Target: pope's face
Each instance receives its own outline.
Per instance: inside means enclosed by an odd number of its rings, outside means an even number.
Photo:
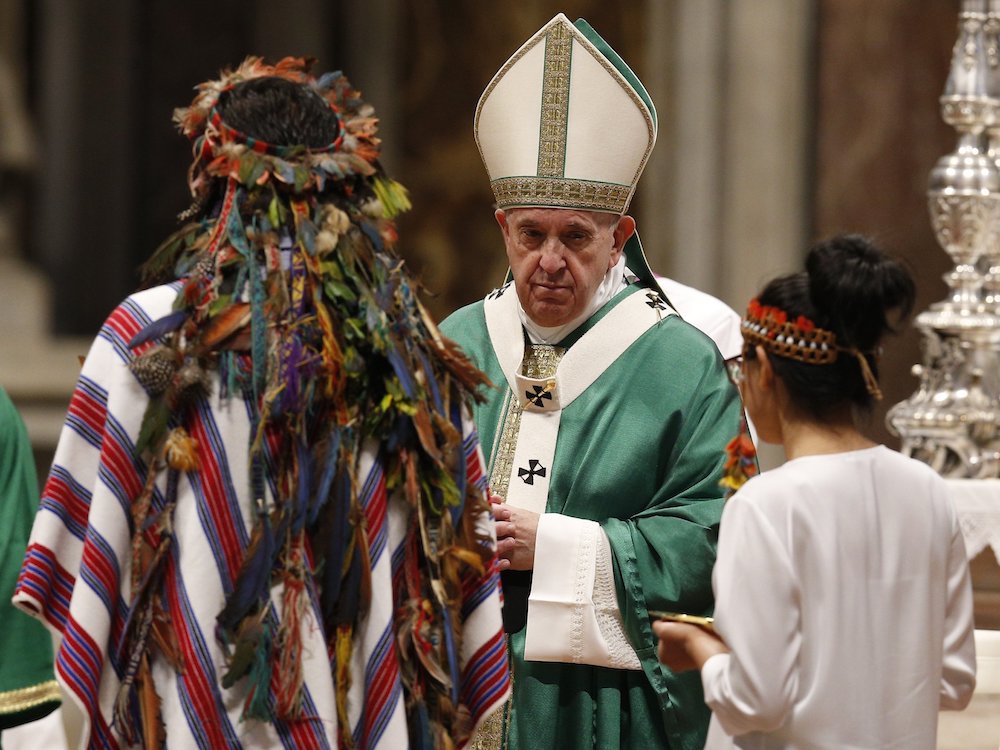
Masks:
[[[582,314],[608,271],[618,262],[624,245],[636,228],[632,217],[598,212],[552,208],[517,208],[496,211],[496,219],[501,228],[518,297],[527,315],[538,325],[549,327],[564,325]]]

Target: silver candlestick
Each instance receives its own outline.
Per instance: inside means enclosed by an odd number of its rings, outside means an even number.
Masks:
[[[907,400],[893,406],[886,418],[890,430],[901,437],[903,452],[924,461],[947,477],[980,478],[1000,477],[1000,165],[1000,0],[964,0],[959,17],[959,33],[941,106],[943,119],[959,132],[956,150],[940,159],[930,173],[928,191],[929,211],[937,239],[955,265],[944,278],[949,288],[948,296],[917,317],[916,324],[923,336],[924,363],[912,369],[921,382],[917,391]]]

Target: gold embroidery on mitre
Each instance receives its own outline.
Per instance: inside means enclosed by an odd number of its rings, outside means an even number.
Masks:
[[[568,114],[573,36],[563,24],[556,24],[546,33],[544,69],[543,77],[537,172],[539,176],[563,177],[565,172],[566,145],[568,125]]]
[[[632,190],[631,186],[604,182],[564,178],[529,177],[509,177],[492,180],[491,185],[499,208],[536,205],[597,210],[621,213],[625,210]]]
[[[54,702],[61,702],[61,692],[58,684],[54,679],[32,686],[8,691],[0,692],[0,714],[15,714],[45,703]]]

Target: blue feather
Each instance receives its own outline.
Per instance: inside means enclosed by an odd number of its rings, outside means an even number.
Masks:
[[[307,523],[312,526],[329,498],[330,489],[337,471],[339,446],[341,441],[341,431],[336,427],[331,430],[330,437],[322,474],[314,496],[314,500],[309,512]]]
[[[315,256],[315,239],[318,232],[316,227],[311,220],[304,218],[300,218],[298,225],[298,235],[300,243],[310,256]]]
[[[293,535],[297,535],[304,528],[308,509],[311,472],[311,455],[303,439],[299,440],[297,448],[298,458],[298,469],[296,501],[292,523],[292,529]]]
[[[386,354],[393,369],[399,380],[404,392],[408,398],[414,398],[416,393],[416,388],[407,364],[400,353],[395,341],[389,339]]]
[[[374,297],[376,302],[381,310],[387,313],[392,313],[393,301],[395,294],[395,287],[390,281],[374,290]],[[398,332],[406,332],[406,328],[402,325],[402,321],[398,321],[394,329]]]
[[[368,221],[363,221],[359,223],[361,229],[378,252],[383,251],[383,242],[381,236],[375,227]]]
[[[332,514],[330,527],[326,529],[327,535],[323,547],[321,600],[324,620],[328,627],[333,626],[337,605],[341,595],[344,559],[350,537],[351,528],[348,513],[351,501],[349,467],[344,467],[338,472],[334,492],[331,501],[333,506],[328,512]]]
[[[234,589],[227,598],[225,606],[216,619],[225,631],[235,633],[240,622],[263,602],[266,602],[269,596],[271,573],[275,550],[274,537],[268,518],[263,514],[260,518],[260,534],[257,540],[252,541],[245,560],[238,575]]]
[[[248,243],[239,211],[232,211],[229,216],[228,237],[232,245],[246,260],[245,268],[249,271],[251,295],[251,356],[253,368],[253,380],[254,394],[258,401],[262,397],[265,385],[266,350],[266,338],[267,322],[264,310],[266,299],[266,290],[264,284],[264,269],[256,265],[253,253]],[[237,195],[235,200],[239,201],[241,196]]]
[[[159,338],[179,328],[188,317],[189,311],[184,309],[175,311],[150,323],[137,333],[129,342],[128,347],[135,348],[154,339]]]
[[[415,750],[435,750],[435,745],[432,734],[429,714],[425,699],[417,699],[414,706],[410,710],[409,722],[410,746]]]
[[[289,163],[281,159],[275,158],[272,162],[280,178],[287,184],[294,184],[294,171]]]
[[[352,625],[355,621],[360,603],[360,592],[362,576],[361,561],[361,553],[359,547],[355,545],[349,567],[344,579],[337,602],[333,621],[334,625]]]
[[[436,377],[426,354],[421,347],[417,346],[414,349],[421,363],[426,375],[426,380],[430,387],[433,402],[435,406],[435,410],[440,413],[444,410],[441,394],[438,385]],[[459,434],[461,434],[461,428],[459,424]]]
[[[271,693],[270,686],[272,664],[271,657],[273,635],[271,622],[269,618],[263,622],[261,636],[257,644],[248,680],[248,693],[242,718],[263,721],[270,721],[273,717],[270,702]]]
[[[453,527],[457,528],[463,512],[466,498],[467,484],[467,468],[463,443],[460,439],[457,449],[458,454],[455,464],[454,478],[457,489],[458,504],[450,509]],[[450,413],[452,423],[460,436],[462,436],[461,404],[459,398],[452,398]]]
[[[385,447],[388,454],[393,454],[397,452],[400,446],[408,444],[413,435],[413,428],[411,420],[404,415],[400,414],[395,420],[386,438]]]
[[[337,80],[341,78],[343,74],[341,71],[333,71],[322,74],[316,81],[314,85],[315,89],[322,92],[331,88]]]
[[[448,661],[449,670],[451,677],[451,698],[453,705],[458,705],[458,693],[461,676],[459,671],[457,653],[452,627],[451,614],[446,604],[442,604],[440,608],[443,622],[442,627]]]

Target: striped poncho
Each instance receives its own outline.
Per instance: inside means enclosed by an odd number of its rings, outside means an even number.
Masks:
[[[347,701],[348,743],[338,721],[332,654],[324,637],[314,584],[304,587],[310,602],[300,623],[303,679],[301,718],[293,720],[258,721],[244,717],[246,678],[226,689],[220,684],[228,659],[216,635],[216,619],[234,585],[254,520],[247,477],[251,403],[237,395],[223,399],[216,384],[196,405],[188,429],[197,445],[199,469],[181,476],[173,519],[173,538],[163,575],[162,597],[181,663],[172,666],[156,651],[151,664],[169,748],[331,748],[353,743],[355,748],[404,748],[411,744],[415,727],[408,726],[404,685],[398,607],[405,586],[404,551],[417,534],[409,505],[387,491],[376,444],[364,445],[358,462],[356,481],[370,541],[372,596],[370,608],[354,630]],[[87,717],[84,737],[88,748],[125,748],[122,729],[114,720],[114,706],[129,655],[121,650],[128,612],[132,537],[130,503],[141,494],[146,468],[136,456],[135,447],[148,397],[127,366],[143,350],[127,344],[139,330],[170,312],[179,284],[151,288],[130,297],[108,317],[86,360],[74,392],[14,596],[14,604],[44,620],[63,637],[56,659],[57,679]],[[484,575],[463,571],[461,621],[456,627],[460,680],[456,707],[464,730],[453,739],[460,748],[471,729],[506,698],[510,685],[500,615],[500,597],[495,555]],[[466,418],[463,444],[469,482],[485,490],[482,458],[472,422]],[[281,586],[272,591],[271,619],[281,618]],[[485,513],[476,523],[492,538],[491,524]],[[272,703],[277,682],[277,666],[271,671]],[[163,495],[161,474],[153,501]]]

